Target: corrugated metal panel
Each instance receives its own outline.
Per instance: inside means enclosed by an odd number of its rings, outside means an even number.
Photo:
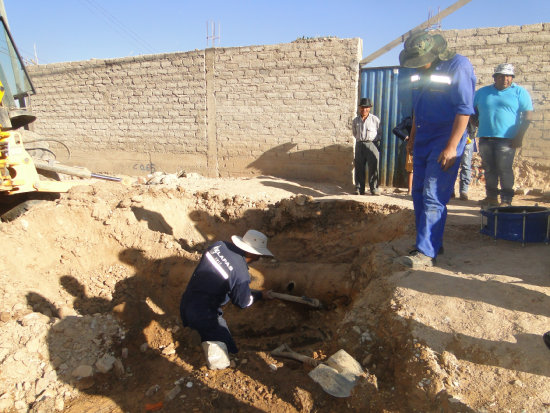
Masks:
[[[373,101],[372,112],[381,119],[382,137],[379,172],[379,180],[381,186],[406,186],[406,174],[404,169],[405,157],[405,144],[392,133],[392,129],[405,117],[411,115],[412,107],[409,81],[412,70],[398,67],[384,67],[380,68],[365,68],[361,70],[360,98],[367,97]]]

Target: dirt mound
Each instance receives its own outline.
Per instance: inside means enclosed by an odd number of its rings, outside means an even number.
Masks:
[[[505,408],[541,411],[549,402],[547,351],[538,335],[548,327],[548,251],[545,245],[534,245],[522,250],[518,243],[499,242],[498,249],[507,259],[492,258],[497,246],[479,234],[475,206],[456,202],[449,220],[445,254],[435,269],[403,272],[392,260],[407,250],[414,238],[414,219],[409,200],[399,193],[388,192],[382,197],[347,196],[337,187],[298,184],[264,177],[246,180],[210,180],[192,175],[157,185],[102,183],[74,188],[56,201],[41,203],[13,222],[0,224],[1,298],[0,411],[103,411],[107,412],[142,411],[162,406],[162,411],[440,411],[500,411]],[[180,326],[178,304],[186,282],[206,246],[218,239],[228,240],[232,234],[242,234],[250,227],[267,233],[276,259],[262,260],[251,267],[252,286],[321,299],[325,307],[320,310],[277,300],[261,302],[244,311],[227,305],[225,316],[240,348],[232,369],[209,371],[191,331]],[[342,348],[360,362],[365,372],[350,398],[337,399],[324,392],[307,374],[311,367],[269,354],[283,342],[304,355],[323,360]],[[530,266],[513,263],[520,255]],[[521,304],[514,303],[511,293],[518,294]]]

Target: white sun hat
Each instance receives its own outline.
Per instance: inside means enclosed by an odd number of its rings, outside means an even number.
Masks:
[[[239,248],[245,251],[256,255],[269,256],[274,256],[267,248],[267,237],[262,233],[258,231],[250,229],[245,233],[244,237],[233,235],[231,238],[232,242]]]
[[[494,72],[493,77],[498,74],[507,75],[514,77],[514,67],[512,64],[506,63],[502,63],[504,64],[500,64],[495,68]]]

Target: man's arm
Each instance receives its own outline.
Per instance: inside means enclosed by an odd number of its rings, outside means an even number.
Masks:
[[[468,115],[457,114],[454,121],[452,131],[446,147],[440,154],[438,158],[438,161],[441,165],[444,171],[448,170],[454,163],[456,161],[457,155],[456,149],[466,129],[470,116]]]
[[[533,111],[525,111],[520,121],[520,125],[518,131],[516,135],[511,142],[510,146],[514,148],[520,148],[522,145],[523,139],[526,132],[529,127],[533,117]]]

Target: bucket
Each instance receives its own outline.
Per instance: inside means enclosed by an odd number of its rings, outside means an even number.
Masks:
[[[495,207],[481,210],[481,233],[486,235],[491,236],[495,239],[500,239],[512,241],[521,241],[523,245],[527,242],[544,242],[548,244],[550,235],[550,209],[544,207],[532,206],[511,206],[507,207]]]

